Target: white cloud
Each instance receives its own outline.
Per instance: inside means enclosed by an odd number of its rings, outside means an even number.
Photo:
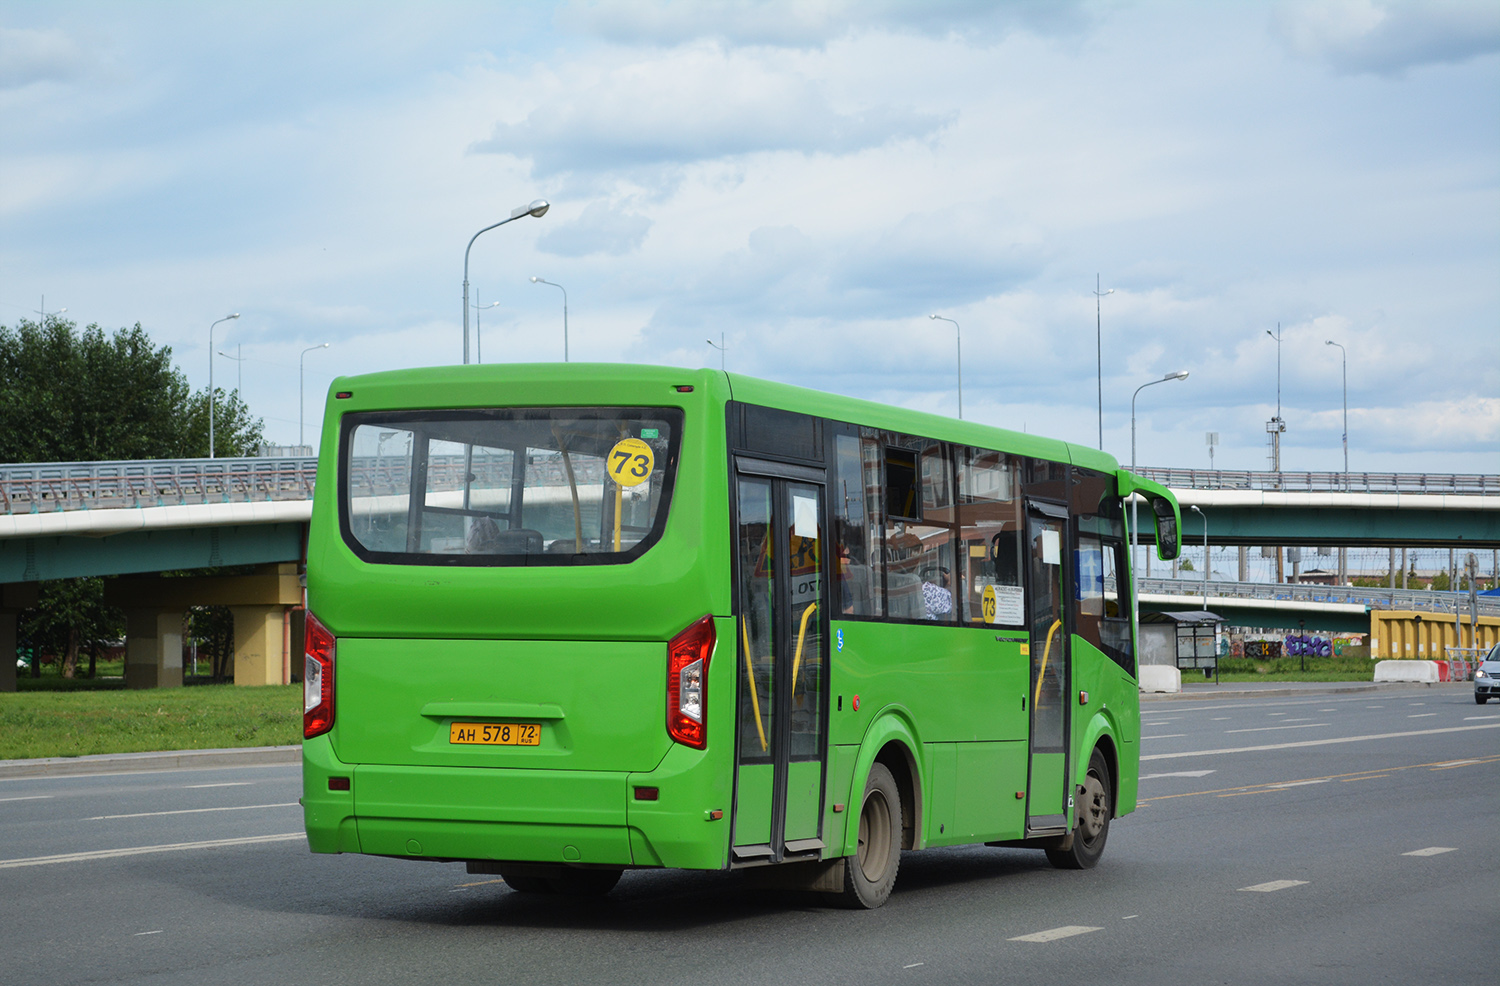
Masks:
[[[1455,63],[1500,51],[1500,5],[1488,0],[1301,0],[1279,6],[1273,19],[1273,29],[1295,53],[1326,60],[1340,72],[1368,72],[1390,76],[1420,65]]]
[[[41,82],[62,82],[69,81],[80,76],[88,65],[84,55],[72,38],[58,30],[13,29],[0,27],[0,90],[19,88]]]
[[[626,211],[600,199],[587,204],[577,219],[552,225],[538,240],[538,248],[544,252],[564,257],[580,257],[599,254],[619,256],[633,251],[640,247],[652,225],[652,221],[644,216]]]
[[[534,176],[543,177],[569,172],[617,172],[643,166],[673,165],[776,150],[846,153],[898,139],[929,136],[946,122],[942,116],[879,101],[836,106],[820,81],[806,72],[801,55],[728,51],[714,42],[698,42],[648,58],[635,57],[605,68],[575,61],[563,77],[549,72],[547,90],[520,121],[497,123],[490,137],[472,145],[475,152],[505,154],[532,161]]]

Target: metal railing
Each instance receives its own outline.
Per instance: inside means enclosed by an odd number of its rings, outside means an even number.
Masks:
[[[1213,598],[1272,600],[1315,603],[1342,603],[1362,605],[1375,609],[1419,610],[1452,615],[1457,605],[1467,614],[1469,605],[1468,592],[1459,592],[1302,584],[1277,584],[1219,581],[1211,581],[1206,584],[1211,607]],[[1202,580],[1140,578],[1138,583],[1141,594],[1167,594],[1203,597],[1205,586]],[[1487,615],[1500,615],[1500,599],[1480,596],[1478,600],[1479,613]],[[1113,588],[1113,579],[1106,579],[1107,587]]]
[[[233,458],[13,464],[0,465],[0,513],[17,514],[89,509],[134,508],[179,504],[312,499],[317,458]]]
[[[1169,487],[1208,490],[1242,490],[1296,492],[1410,493],[1500,495],[1500,475],[1474,474],[1400,473],[1285,472],[1210,470],[1142,467],[1136,470],[1138,474]]]

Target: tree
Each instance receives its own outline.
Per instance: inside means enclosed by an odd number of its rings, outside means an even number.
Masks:
[[[20,462],[203,457],[208,455],[208,389],[192,392],[183,373],[172,364],[170,346],[155,347],[140,323],[107,337],[97,323],[78,333],[74,322],[50,316],[40,323],[22,319],[14,330],[0,325],[0,462]],[[214,413],[215,455],[249,455],[263,440],[263,421],[253,418],[237,394],[227,395],[216,389]]]
[[[108,336],[96,323],[79,332],[74,322],[50,316],[37,323],[22,319],[14,329],[0,325],[0,462],[42,462],[205,457],[208,453],[208,390],[192,391],[183,373],[172,364],[170,346],[155,346],[139,323]],[[41,604],[23,619],[22,638],[62,656],[62,675],[75,676],[80,648],[123,634],[123,616],[103,606],[101,579],[65,579],[41,584]],[[263,421],[253,418],[238,395],[216,390],[213,412],[215,454],[223,456],[249,455],[263,440]],[[32,660],[32,677],[40,677],[40,659]]]

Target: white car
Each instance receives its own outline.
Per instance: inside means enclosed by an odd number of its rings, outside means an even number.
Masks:
[[[1485,704],[1491,696],[1500,698],[1500,645],[1496,645],[1485,657],[1474,673],[1475,698],[1476,704]]]

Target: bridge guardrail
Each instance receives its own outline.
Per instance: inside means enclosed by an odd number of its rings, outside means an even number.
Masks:
[[[1214,470],[1142,467],[1135,471],[1142,476],[1170,487],[1209,490],[1243,490],[1289,492],[1349,492],[1380,493],[1500,495],[1500,475],[1474,474],[1399,473],[1285,472]]]
[[[1212,598],[1247,599],[1321,603],[1344,603],[1362,605],[1375,609],[1421,610],[1451,615],[1457,605],[1466,615],[1469,605],[1469,593],[1443,591],[1306,584],[1209,581],[1206,593]],[[1190,579],[1143,579],[1137,579],[1141,594],[1170,594],[1200,597],[1204,594],[1204,582]],[[1500,615],[1500,601],[1491,597],[1479,597],[1478,611],[1484,615]],[[1105,581],[1111,589],[1114,583],[1111,577]]]
[[[14,464],[0,465],[0,513],[11,514],[74,510],[143,507],[195,503],[310,499],[313,495],[317,458],[234,458]]]

